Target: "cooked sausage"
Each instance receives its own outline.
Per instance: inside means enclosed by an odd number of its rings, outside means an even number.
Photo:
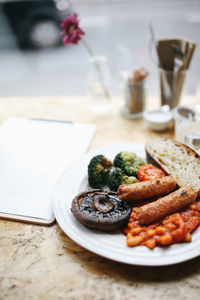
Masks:
[[[162,218],[172,213],[174,213],[184,208],[191,203],[195,201],[197,194],[191,187],[182,187],[176,191],[162,198],[161,198],[154,202],[145,205],[139,208],[138,213],[138,221],[142,224],[149,224]]]
[[[160,196],[165,195],[175,190],[176,186],[176,182],[172,176],[167,176],[163,177],[145,181],[132,184],[126,184],[119,186],[118,191],[118,197],[122,200],[133,202],[139,200],[144,199],[148,199],[152,198],[156,196]]]

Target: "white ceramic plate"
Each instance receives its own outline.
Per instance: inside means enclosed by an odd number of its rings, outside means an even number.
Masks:
[[[81,246],[97,254],[112,260],[128,264],[150,266],[158,266],[174,264],[191,259],[200,255],[200,228],[195,231],[192,235],[192,243],[181,243],[164,248],[160,248],[158,247],[153,250],[150,250],[146,247],[135,247],[131,248],[126,246],[126,237],[119,232],[107,233],[89,229],[84,226],[76,220],[70,210],[72,200],[78,193],[88,189],[87,172],[87,167],[90,160],[95,154],[105,154],[108,159],[113,159],[116,154],[121,151],[126,150],[134,152],[145,159],[144,144],[132,144],[122,144],[111,147],[100,149],[97,151],[86,154],[76,163],[72,164],[62,175],[56,185],[53,194],[53,203],[55,216],[59,225],[66,234],[75,242]]]

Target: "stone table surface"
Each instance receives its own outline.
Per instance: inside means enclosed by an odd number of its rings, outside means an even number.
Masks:
[[[33,299],[52,300],[56,299],[83,300],[100,300],[111,299],[115,300],[146,299],[158,300],[163,299],[191,299],[195,300],[200,299],[200,259],[196,258],[186,262],[175,265],[162,267],[145,267],[128,265],[108,260],[82,248],[65,235],[56,222],[49,227],[4,220],[0,220],[0,299],[12,300]],[[146,129],[143,120],[136,121],[125,119],[120,116],[118,102],[114,98],[111,111],[105,116],[95,116],[87,110],[87,102],[83,97],[44,98],[0,98],[0,124],[10,117],[44,118],[92,123],[97,124],[97,131],[89,150],[113,144],[131,142],[145,142],[158,136],[166,136],[173,137],[173,126],[169,130],[158,134]],[[150,107],[158,105],[152,101]],[[185,104],[192,104],[192,99]]]

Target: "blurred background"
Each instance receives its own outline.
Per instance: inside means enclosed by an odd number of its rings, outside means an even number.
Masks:
[[[171,37],[187,38],[198,43],[188,74],[185,91],[186,93],[196,95],[200,78],[200,49],[199,45],[200,19],[200,0],[97,0],[0,0],[0,97],[19,96],[55,96],[86,95],[87,75],[90,63],[90,57],[82,44],[76,45],[63,46],[61,40],[61,31],[60,24],[63,17],[75,11],[79,14],[80,26],[86,33],[85,38],[96,55],[106,55],[111,77],[111,90],[113,95],[118,95],[121,81],[121,74],[126,70],[132,71],[139,66],[144,66],[149,72],[147,87],[149,95],[159,95],[159,77],[154,48],[150,51],[150,37],[149,23],[152,22],[156,39]]]

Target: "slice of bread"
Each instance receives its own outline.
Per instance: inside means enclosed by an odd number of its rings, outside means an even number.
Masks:
[[[182,187],[187,186],[191,186],[200,196],[200,158],[198,154],[193,150],[187,146],[169,138],[158,138],[147,143],[145,148],[147,157],[147,162],[155,165],[159,167],[164,170],[167,174],[172,175],[176,181],[178,186]]]

